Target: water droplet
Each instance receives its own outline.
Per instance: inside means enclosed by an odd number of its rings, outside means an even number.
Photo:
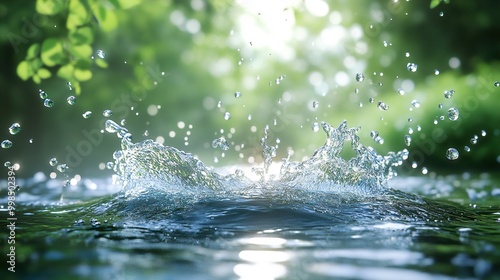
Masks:
[[[147,130],[145,130],[143,134],[143,136],[144,136],[148,137],[149,135],[149,131]]]
[[[408,118],[408,122],[413,122],[413,119],[412,118]]]
[[[379,101],[377,107],[382,110],[385,111],[389,109],[389,106],[383,102],[381,101]]]
[[[470,139],[470,143],[474,145],[477,144],[478,138],[478,137],[479,136],[475,135]]]
[[[374,98],[370,97],[369,100],[370,103],[374,103],[375,99],[374,101]]]
[[[469,152],[470,152],[470,147],[468,146],[464,146],[464,151]]]
[[[98,56],[102,59],[104,59],[106,57],[106,53],[105,52],[101,50],[97,50],[97,56]]]
[[[54,166],[56,166],[58,164],[58,160],[55,158],[51,158],[49,161],[49,165]]]
[[[231,114],[229,112],[225,112],[224,114],[224,118],[225,120],[229,120],[231,118]]]
[[[410,53],[408,52],[406,52],[405,55],[406,57],[410,57]]]
[[[449,148],[446,152],[446,157],[450,160],[454,160],[458,159],[459,155],[459,152],[454,148]]]
[[[72,83],[71,82],[67,82],[67,86],[69,90],[70,90],[74,89],[72,87]]]
[[[403,95],[405,95],[405,91],[403,89],[399,89],[397,90],[398,94]]]
[[[6,161],[4,164],[5,167],[11,167],[12,165],[13,164],[9,161]]]
[[[219,108],[221,108],[222,104],[222,101],[218,101],[217,106]]]
[[[439,14],[440,17],[443,17],[444,16],[444,12],[441,11]]]
[[[382,137],[378,136],[376,137],[375,137],[374,141],[377,143],[382,144],[380,145],[384,144],[384,139]]]
[[[234,96],[237,98],[241,97],[241,92],[236,92],[235,91]]]
[[[355,77],[356,81],[359,82],[363,82],[365,79],[364,74],[360,73],[357,73]]]
[[[49,108],[53,107],[54,103],[51,99],[45,99],[44,102],[44,106]]]
[[[62,173],[66,172],[68,168],[69,167],[65,164],[61,164],[57,166],[57,170]]]
[[[1,147],[5,149],[10,148],[11,148],[13,144],[12,143],[10,140],[3,140],[1,143]]]
[[[407,70],[411,72],[415,72],[417,71],[418,65],[414,63],[408,63],[407,66]]]
[[[92,113],[91,111],[87,111],[82,114],[83,118],[87,119],[91,117]]]
[[[414,169],[418,167],[418,166],[417,162],[413,161],[415,162],[412,162],[411,167]]]
[[[43,91],[44,90],[39,89],[39,95],[41,99],[46,99],[48,96],[48,94]]]
[[[500,87],[500,82],[499,81],[495,81],[494,84],[495,87]]]
[[[373,139],[375,139],[379,134],[379,132],[377,131],[371,131],[370,133],[370,137]]]
[[[314,132],[318,132],[320,130],[320,126],[318,122],[314,122],[312,125],[312,129]]]
[[[423,167],[422,170],[422,174],[426,175],[428,173],[428,169],[425,167]]]
[[[414,100],[412,101],[411,102],[412,106],[416,108],[419,108],[421,105],[418,100]]]
[[[20,132],[21,131],[21,127],[19,123],[13,123],[9,128],[9,133],[13,135],[14,135]]]
[[[226,139],[222,136],[221,137],[214,139],[212,143],[212,147],[215,148],[219,148],[225,151],[229,150],[230,146]]]
[[[481,136],[485,137],[487,134],[485,130],[482,130],[481,132]]]
[[[124,126],[126,125],[126,119],[122,119],[120,122],[121,125]]]
[[[407,135],[404,136],[404,141],[406,146],[410,146],[411,144],[412,139],[411,136]]]
[[[103,111],[103,116],[109,118],[107,117],[111,117],[113,113],[111,110],[108,109]]]
[[[252,115],[250,113],[247,118],[248,120],[252,120]]]
[[[448,111],[448,117],[451,121],[455,121],[457,120],[459,116],[459,112],[458,109],[451,107]]]
[[[114,163],[112,162],[108,162],[106,163],[106,167],[108,170],[112,170],[114,166]]]
[[[438,104],[438,108],[441,109],[443,108],[443,104],[439,103],[441,104]]]
[[[76,103],[76,97],[74,96],[69,96],[67,99],[67,103],[70,105],[75,105]]]
[[[437,69],[434,70],[434,75],[439,75],[440,73],[441,72]]]
[[[319,104],[319,102],[317,101],[313,101],[312,104],[312,106],[314,109],[318,108]]]
[[[413,134],[413,129],[410,127],[408,130],[409,135],[410,134]]]
[[[444,91],[444,97],[448,99],[450,99],[453,95],[455,92],[454,90],[447,90],[449,91]]]

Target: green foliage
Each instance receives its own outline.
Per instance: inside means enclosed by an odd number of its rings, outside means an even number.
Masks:
[[[449,4],[450,0],[431,0],[430,4],[430,8],[432,9],[437,7],[439,4],[444,3]]]
[[[93,60],[92,55],[93,51],[92,44],[94,40],[96,26],[106,33],[117,28],[118,21],[116,13],[116,9],[128,9],[140,4],[142,0],[127,1],[123,0],[111,0],[107,1],[91,0],[84,1],[74,0],[69,1],[53,0],[36,0],[36,10],[39,14],[64,19],[66,23],[66,30],[58,29],[61,33],[47,38],[41,43],[34,43],[28,49],[25,59],[17,65],[17,75],[25,81],[31,78],[37,85],[44,79],[50,78],[52,74],[48,68],[57,68],[57,76],[72,83],[77,95],[81,92],[80,82],[89,81],[92,77],[92,66],[95,62],[98,67],[105,68],[109,65],[101,59]],[[93,17],[97,21],[92,21]]]

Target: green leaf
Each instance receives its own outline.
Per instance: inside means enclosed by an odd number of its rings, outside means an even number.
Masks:
[[[36,5],[36,10],[39,14],[48,15],[54,15],[58,13],[62,10],[64,9],[63,2],[64,1],[52,0],[37,0]]]
[[[53,38],[51,38],[44,40],[42,44],[41,51],[41,59],[44,64],[48,66],[53,66],[62,62],[64,58],[64,55],[62,43],[58,40]]]
[[[86,81],[92,78],[91,63],[90,61],[81,59],[76,62],[75,66],[74,75],[75,79],[79,81]]]
[[[72,30],[69,34],[69,39],[72,44],[78,45],[87,44],[91,44],[93,40],[93,35],[92,31],[90,27],[82,27]]]
[[[72,64],[69,64],[61,66],[57,72],[57,76],[65,80],[71,80],[73,79],[74,67]]]
[[[106,62],[104,59],[96,59],[95,61],[96,65],[102,68],[107,68],[108,66],[107,60]]]
[[[40,84],[41,82],[41,78],[37,75],[35,73],[35,76],[34,74],[32,78],[33,80],[36,84]]]
[[[117,17],[114,11],[107,9],[104,7],[100,5],[91,5],[91,8],[103,31],[107,32],[112,30],[116,28],[117,26]]]
[[[34,72],[35,71],[39,69],[43,66],[43,64],[40,58],[37,58],[29,61],[30,65]]]
[[[92,54],[92,47],[89,45],[70,45],[68,48],[69,51],[74,57],[79,58],[90,58],[90,57]]]
[[[25,81],[27,80],[34,74],[32,69],[29,63],[25,60],[19,63],[16,70],[17,74],[21,79]]]
[[[86,8],[80,1],[76,0],[71,0],[69,6],[69,13],[66,24],[67,29],[72,30],[87,23],[90,19],[89,13],[88,12]]]
[[[72,81],[72,86],[75,91],[76,95],[80,95],[81,91],[81,87],[79,82],[78,81],[74,81],[73,83]]]
[[[441,0],[431,0],[430,4],[430,8],[432,9],[436,7],[440,4]]]
[[[143,1],[141,0],[110,0],[110,3],[117,8],[122,9],[128,9],[133,7],[141,3]]]
[[[44,68],[40,68],[37,72],[36,74],[42,79],[47,79],[51,77],[51,72],[48,70]]]
[[[36,43],[35,43],[28,48],[26,58],[28,60],[33,59],[38,56],[40,49],[40,44]]]

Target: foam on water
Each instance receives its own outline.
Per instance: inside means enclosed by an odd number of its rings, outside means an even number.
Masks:
[[[106,121],[106,130],[111,133],[116,133],[122,140],[121,150],[114,152],[115,163],[114,167],[127,198],[133,198],[145,193],[156,193],[188,195],[219,195],[236,194],[245,196],[262,197],[272,194],[281,196],[285,194],[288,200],[304,200],[303,192],[319,192],[341,198],[360,198],[380,195],[388,189],[387,181],[396,174],[392,168],[401,164],[408,157],[408,151],[392,152],[385,156],[378,155],[373,148],[362,145],[357,134],[360,128],[349,128],[345,120],[336,128],[325,122],[320,123],[326,135],[326,143],[316,150],[310,158],[300,162],[283,159],[279,174],[270,177],[269,170],[273,159],[276,155],[276,147],[267,144],[268,133],[266,128],[262,142],[264,163],[263,167],[254,167],[252,171],[257,179],[252,180],[250,174],[245,174],[241,170],[229,175],[221,175],[191,154],[147,139],[139,143],[133,143],[127,130],[111,120]],[[340,156],[346,142],[356,154],[347,160]]]

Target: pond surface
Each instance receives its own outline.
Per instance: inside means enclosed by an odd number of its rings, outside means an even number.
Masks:
[[[499,179],[489,174],[465,174],[437,177],[397,177],[390,180],[386,189],[374,195],[354,196],[320,190],[284,190],[280,183],[263,185],[257,192],[199,191],[163,192],[158,190],[142,192],[133,196],[127,195],[109,180],[85,180],[64,190],[64,201],[60,204],[61,182],[39,178],[21,181],[24,190],[17,198],[16,225],[16,274],[2,270],[2,279],[471,279],[497,279],[500,275],[500,208],[497,202],[500,191],[498,187]],[[8,232],[1,230],[2,240],[7,240]]]

